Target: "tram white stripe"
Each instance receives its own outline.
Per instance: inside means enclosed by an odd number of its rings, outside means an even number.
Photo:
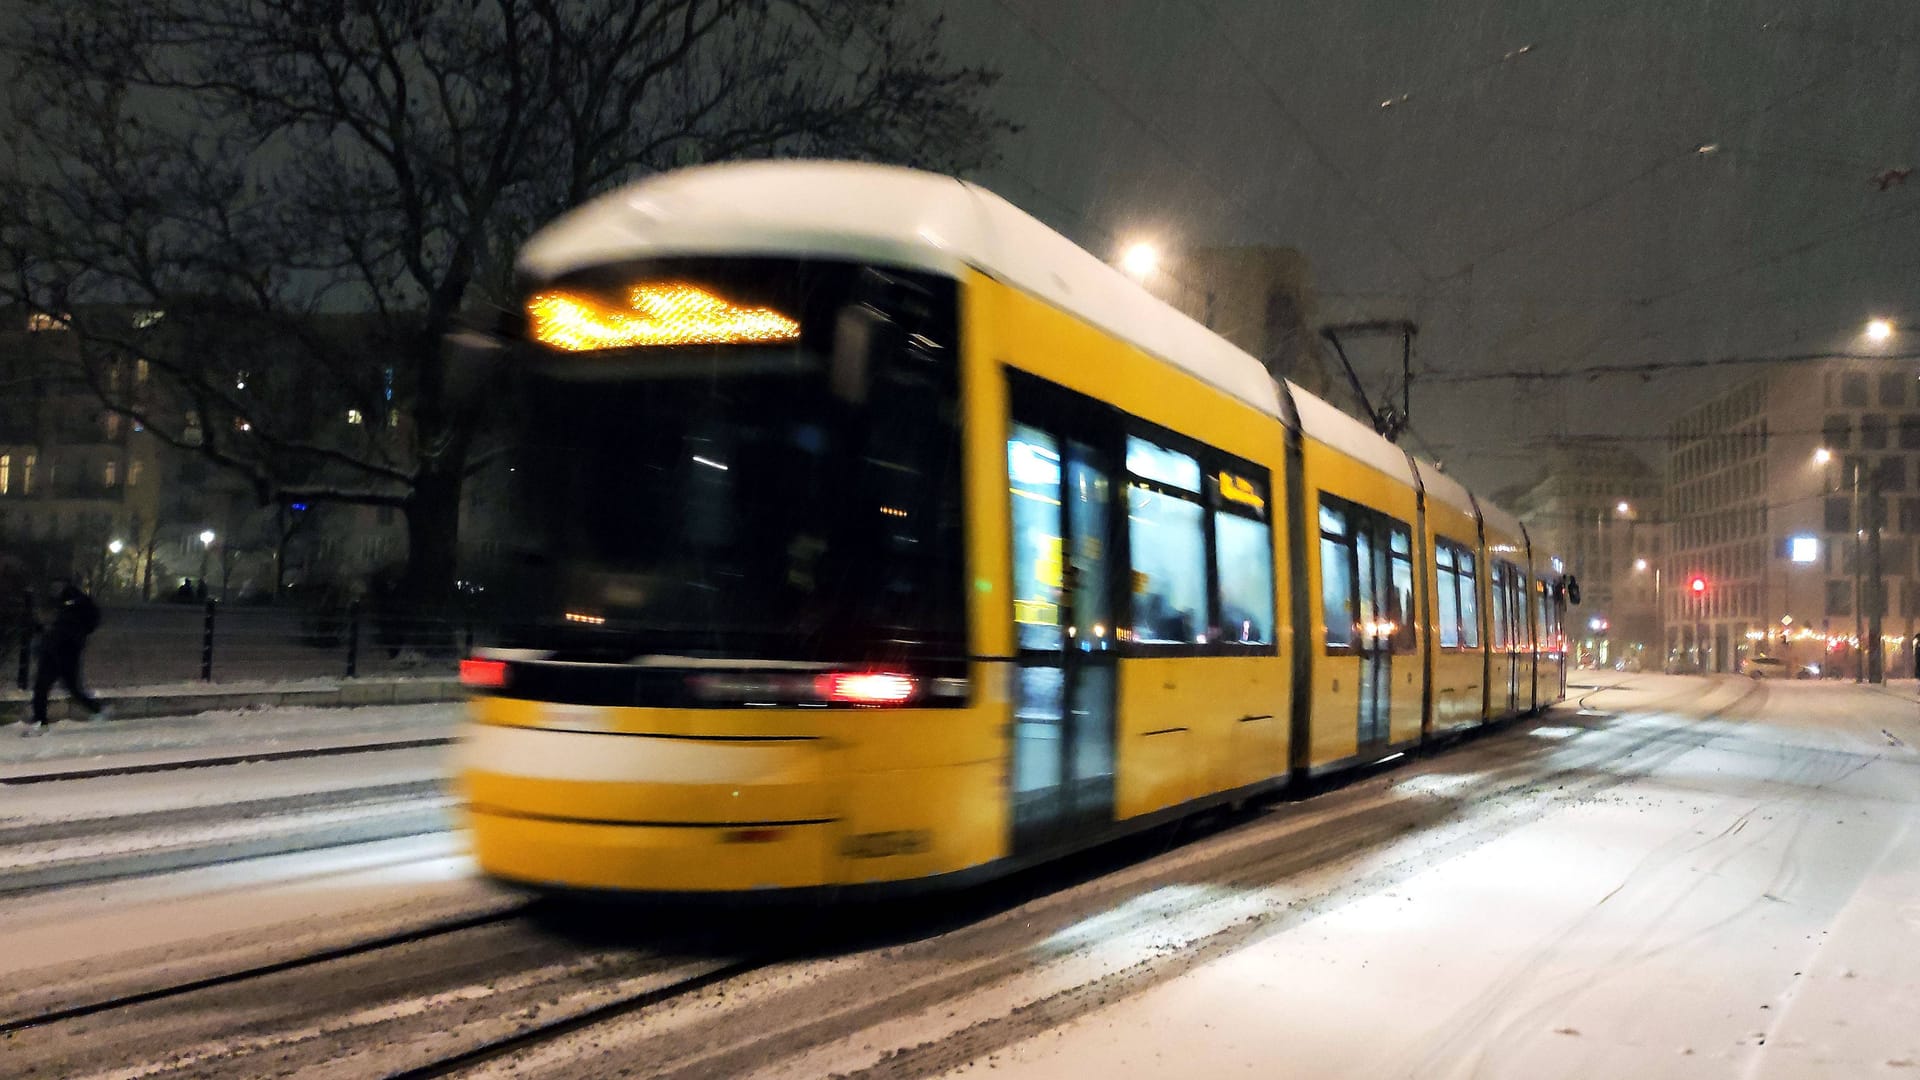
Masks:
[[[797,772],[817,774],[817,758],[790,743],[710,742],[491,725],[470,725],[459,749],[461,768],[509,776],[594,782],[667,782],[683,784],[760,783],[783,780],[798,781],[812,778]]]

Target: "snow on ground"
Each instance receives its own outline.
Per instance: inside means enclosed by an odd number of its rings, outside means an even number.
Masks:
[[[448,747],[421,747],[286,761],[250,763],[219,767],[217,777],[201,770],[173,770],[8,787],[0,798],[0,829],[50,822],[115,818],[195,808],[216,808],[250,801],[336,793],[345,796],[357,791],[439,781],[447,775]]]
[[[1764,703],[1683,725],[1696,744],[1638,777],[1312,919],[955,1071],[993,1067],[995,1076],[1409,1076],[1841,1077],[1920,1074],[1920,1028],[1911,1023],[1920,994],[1920,710],[1911,681],[1888,692],[1845,683],[1769,683]],[[1600,711],[1657,699],[1679,679],[1585,673],[1575,681],[1623,684],[1587,699]]]
[[[46,771],[51,768],[78,769],[253,752],[273,752],[325,746],[449,737],[465,712],[461,702],[333,708],[286,706],[209,711],[190,715],[121,719],[98,722],[69,720],[54,723],[45,735],[20,739],[20,723],[0,725],[0,784],[10,775]]]
[[[7,899],[0,907],[0,989],[19,992],[41,982],[50,990],[83,982],[90,975],[139,971],[155,983],[166,983],[169,966],[180,980],[244,964],[228,954],[257,951],[264,946],[293,954],[316,937],[354,937],[491,905],[504,907],[516,898],[478,880],[458,834],[444,833],[322,851],[306,852]]]

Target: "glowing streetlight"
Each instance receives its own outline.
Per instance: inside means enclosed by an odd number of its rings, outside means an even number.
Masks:
[[[1818,447],[1814,453],[1814,461],[1818,464],[1826,464],[1831,460],[1832,454],[1828,448],[1824,447]]]
[[[1645,572],[1648,568],[1648,560],[1644,558],[1638,558],[1634,561],[1633,568],[1636,572]]]
[[[1159,262],[1159,252],[1153,244],[1145,242],[1139,242],[1128,247],[1122,255],[1121,265],[1124,272],[1138,280],[1143,280],[1154,272]]]
[[[1873,318],[1866,324],[1865,334],[1871,340],[1877,342],[1883,342],[1889,339],[1894,331],[1893,325],[1889,320],[1881,318]]]
[[[1615,510],[1618,515],[1629,515],[1631,511],[1631,505],[1627,501],[1623,500],[1616,504]]]
[[[200,593],[203,599],[206,595],[205,586],[207,576],[210,548],[216,537],[215,531],[207,529],[198,534],[203,547],[199,570],[199,585]]]
[[[109,553],[116,556],[122,553],[125,546],[123,541],[117,538],[110,541],[107,547]]]

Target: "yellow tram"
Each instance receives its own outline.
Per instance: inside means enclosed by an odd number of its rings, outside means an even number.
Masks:
[[[580,207],[532,239],[520,259],[526,311],[504,360],[523,435],[512,456],[524,559],[512,577],[531,624],[462,664],[474,694],[459,783],[479,864],[488,874],[540,888],[688,892],[965,883],[1308,776],[1356,766],[1562,699],[1565,686],[1559,586],[1517,520],[1257,362],[998,197],[950,177],[849,163],[771,162],[696,168],[645,181]]]

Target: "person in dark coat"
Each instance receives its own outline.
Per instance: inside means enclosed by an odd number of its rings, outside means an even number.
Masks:
[[[109,711],[100,700],[88,694],[82,686],[80,663],[89,637],[99,626],[100,614],[95,602],[71,581],[56,579],[54,596],[55,608],[50,624],[41,636],[32,697],[32,713],[22,734],[31,735],[45,732],[49,725],[47,715],[49,692],[56,682],[63,684],[71,698],[85,706],[93,720],[106,720]]]

